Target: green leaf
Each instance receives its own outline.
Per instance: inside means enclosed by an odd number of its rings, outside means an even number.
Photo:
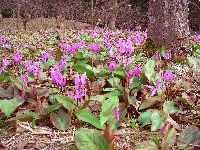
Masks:
[[[141,53],[137,55],[131,64],[131,67],[129,68],[133,68],[133,67],[137,61],[141,58],[143,54]]]
[[[95,116],[91,113],[87,111],[83,110],[80,110],[76,112],[76,116],[79,117],[77,118],[83,121],[87,122],[91,124],[97,128],[100,129],[105,129],[106,126],[104,125],[101,126],[100,120],[95,117],[97,116]]]
[[[105,139],[100,131],[92,129],[82,128],[78,130],[75,134],[75,141],[76,145],[79,150],[109,150],[109,146]]]
[[[146,76],[150,82],[151,81],[152,81],[153,78],[155,74],[155,70],[154,70],[156,63],[156,61],[154,60],[148,60],[146,64],[145,65],[145,71],[144,71]]]
[[[134,146],[134,150],[159,150],[156,144],[152,141],[145,141],[139,144],[135,147]]]
[[[11,118],[7,120],[7,122],[11,121],[18,120],[29,117],[33,118],[34,120],[41,119],[41,117],[37,114],[33,112],[29,112],[29,113],[24,114]]]
[[[114,72],[114,76],[117,77],[121,77],[119,78],[125,79],[126,77],[126,76],[122,68],[123,67],[117,67],[117,68]]]
[[[56,104],[48,106],[50,107],[45,108],[44,113],[44,115],[46,115],[55,110],[59,109],[63,104],[62,103],[58,103]]]
[[[187,147],[187,144],[191,144],[198,145],[200,144],[200,132],[199,128],[193,125],[189,125],[191,126],[186,127],[184,131],[182,132],[178,138],[178,142],[179,141],[177,145],[179,146],[180,145],[186,144],[186,145],[181,147],[178,149],[186,149],[190,147],[188,145]]]
[[[53,97],[55,102],[55,99],[58,103],[62,103],[63,105],[66,109],[70,109],[70,110],[75,108],[77,104],[76,100],[64,95],[58,94],[54,94],[56,95],[51,95],[49,98],[49,99],[53,104]]]
[[[111,74],[111,70],[110,72],[108,67],[107,67],[100,69],[99,73],[96,74],[100,77],[103,77],[107,75],[110,75]]]
[[[160,127],[164,125],[164,121],[165,117],[164,115],[160,116],[160,111],[159,110],[155,110],[152,114],[150,118],[152,123],[151,130],[151,131],[155,131],[160,128]]]
[[[170,148],[173,144],[175,142],[176,136],[176,132],[175,128],[172,128],[168,133],[168,135],[165,135],[165,137],[163,141],[162,142],[162,148],[164,148],[166,150]],[[164,146],[165,143],[165,148]]]
[[[81,52],[77,52],[72,56],[76,59],[83,59],[83,53]]]
[[[9,72],[4,72],[0,74],[0,82],[4,81],[8,79],[9,79],[9,78],[12,74],[10,70],[8,69],[4,69],[8,71]]]
[[[179,107],[178,109],[175,105],[177,104],[175,102],[169,101],[165,101],[163,105],[163,108],[164,112],[168,112],[169,114],[173,114],[179,111]]]
[[[119,86],[120,80],[120,79],[116,77],[114,77],[114,82],[115,88],[118,84]],[[107,80],[113,88],[113,78],[110,78],[108,79]]]
[[[19,102],[18,103],[17,98],[12,98],[14,99],[6,100],[0,100],[0,107],[3,113],[8,117],[16,110],[16,108],[24,103],[24,100],[23,102]]]
[[[85,71],[86,73],[86,74],[88,78],[93,80],[94,79],[94,75],[93,71],[90,70],[83,66],[79,65],[75,64],[77,65],[74,65],[73,69],[80,74],[84,74]]]
[[[150,97],[145,101],[143,101],[139,108],[139,110],[145,109],[154,104],[161,99],[159,98],[161,97],[155,96],[154,97]]]
[[[141,114],[140,115],[138,118],[138,122],[139,122],[143,125],[140,127],[143,127],[149,124],[151,124],[151,120],[150,119],[152,112],[145,112]]]
[[[52,112],[50,114],[50,119],[53,124],[56,128],[60,130],[65,131],[70,127],[71,123],[71,119],[68,113],[61,109],[56,113]]]
[[[101,102],[103,102],[105,99],[104,95],[95,95],[97,96],[92,96],[91,95],[90,100],[95,100]]]
[[[127,112],[127,109],[123,103],[120,103],[118,107],[119,107],[119,115],[120,113],[119,117],[119,121],[116,120],[115,111],[114,109],[111,113],[110,113],[108,121],[112,130],[117,130],[117,129],[120,125],[124,118]]]
[[[103,88],[103,91],[113,91],[117,89],[114,88]]]
[[[102,107],[102,112],[100,114],[100,120],[102,126],[109,118],[110,113],[115,109],[116,105],[119,106],[119,98],[117,96],[113,96],[103,102]]]
[[[162,45],[161,54],[161,56],[165,57],[164,56],[166,55],[167,51],[164,45]]]
[[[121,93],[117,90],[110,92],[103,95],[105,97],[109,97],[107,98],[114,96],[119,96],[123,94]]]

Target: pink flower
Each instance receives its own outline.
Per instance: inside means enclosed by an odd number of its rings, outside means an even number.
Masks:
[[[22,53],[21,51],[21,53],[17,52],[18,53],[14,55],[13,58],[15,63],[19,63],[21,61]]]
[[[116,104],[115,111],[116,120],[119,121],[119,119],[120,115],[118,106]]]
[[[109,70],[113,72],[113,71],[117,69],[117,64],[113,61],[112,60],[109,66]]]
[[[91,49],[90,50],[94,52],[99,52],[100,48],[97,42],[95,45],[94,43],[90,43],[91,45]]]

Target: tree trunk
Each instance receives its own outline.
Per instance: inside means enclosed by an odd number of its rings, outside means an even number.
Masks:
[[[148,34],[152,39],[157,46],[160,47],[164,44],[167,49],[167,50],[171,52],[172,57],[175,57],[185,55],[191,55],[191,52],[189,46],[189,42],[190,34],[188,22],[188,1],[186,0],[150,0],[149,4],[149,8],[148,15],[149,19]]]
[[[19,0],[17,0],[17,29],[19,32],[19,25],[20,11],[20,7]]]
[[[111,9],[112,13],[111,11],[111,16],[108,26],[109,29],[114,30],[117,28],[115,27],[118,13],[120,7],[129,2],[131,0],[125,0],[119,3],[117,3],[117,0],[112,0],[112,3],[113,7]]]

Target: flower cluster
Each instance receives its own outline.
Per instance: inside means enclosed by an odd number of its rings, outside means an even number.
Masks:
[[[155,86],[145,85],[143,86],[153,89],[152,94],[149,96],[151,97],[155,95],[157,91],[159,91],[163,90],[161,91],[165,90],[165,87],[167,83],[168,82],[172,80],[174,76],[174,72],[172,71],[167,70],[163,76],[163,70],[162,73],[161,71],[162,75],[158,81],[157,82]]]
[[[8,67],[10,63],[9,62],[8,60],[4,59],[2,59],[2,63],[3,67],[1,68],[0,69],[0,74],[3,72],[8,72],[4,69]]]
[[[63,76],[60,72],[60,70],[59,69],[55,70],[52,68],[51,69],[51,73],[52,83],[54,83],[62,87],[63,89],[63,87],[66,83],[66,78],[64,77]]]
[[[17,55],[16,53],[13,57],[15,63],[19,63],[21,61],[22,53],[21,51],[21,54],[18,50]]]
[[[86,84],[87,76],[86,77],[86,72],[82,75],[78,75],[80,74],[76,73],[75,78],[75,96],[72,91],[71,91],[70,95],[68,92],[69,97],[74,98],[80,99],[85,96],[85,95],[87,91],[86,86],[85,88]]]

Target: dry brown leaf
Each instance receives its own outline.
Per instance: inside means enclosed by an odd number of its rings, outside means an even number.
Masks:
[[[6,145],[4,144],[0,141],[0,148],[6,148]]]
[[[21,141],[14,146],[12,150],[20,150],[25,149],[23,148],[27,145],[28,141],[26,140],[22,141]]]

